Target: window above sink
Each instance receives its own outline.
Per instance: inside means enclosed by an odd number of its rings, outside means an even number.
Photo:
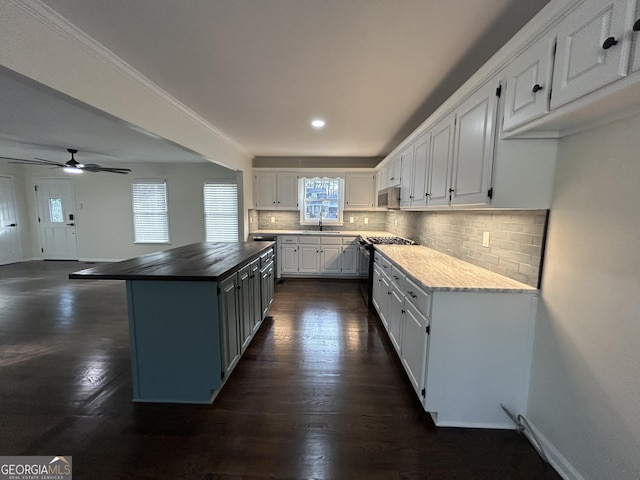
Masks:
[[[344,179],[340,178],[317,177],[309,178],[301,177],[299,183],[300,225],[307,225],[332,226],[343,224],[344,195]]]

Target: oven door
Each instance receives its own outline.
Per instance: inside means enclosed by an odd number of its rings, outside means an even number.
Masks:
[[[373,284],[372,271],[373,270],[372,253],[369,246],[364,245],[360,245],[359,250],[359,273],[361,278],[360,287],[361,294],[366,305],[370,308],[372,307],[372,288]]]

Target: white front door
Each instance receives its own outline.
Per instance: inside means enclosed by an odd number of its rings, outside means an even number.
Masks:
[[[72,184],[70,179],[38,179],[36,188],[39,228],[41,247],[44,259],[57,260],[78,260],[77,249],[75,219]]]
[[[17,224],[17,218],[13,182],[11,177],[0,176],[0,265],[18,262],[23,259],[21,250],[21,246]]]

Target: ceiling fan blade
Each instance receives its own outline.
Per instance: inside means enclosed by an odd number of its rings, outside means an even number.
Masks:
[[[63,167],[64,165],[60,163],[42,159],[29,160],[25,159],[17,159],[11,158],[9,162],[10,163],[16,164],[39,165],[57,167]]]
[[[126,174],[130,173],[131,171],[130,169],[124,168],[119,168],[101,167],[98,171],[102,171],[111,173]]]

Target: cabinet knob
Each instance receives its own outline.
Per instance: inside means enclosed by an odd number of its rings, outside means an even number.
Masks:
[[[640,19],[637,19],[633,26],[633,31],[636,32],[640,31]]]
[[[535,93],[536,93],[544,88],[541,85],[537,84],[536,83],[533,87],[532,91]]]
[[[618,43],[618,41],[613,37],[608,37],[604,42],[602,46],[603,49],[607,50],[613,46],[617,45]]]
[[[453,188],[449,188],[449,193],[453,193],[455,190]]]

